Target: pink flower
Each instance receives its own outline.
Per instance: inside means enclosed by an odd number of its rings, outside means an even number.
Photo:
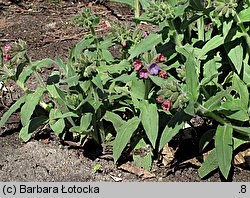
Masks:
[[[140,78],[144,78],[147,79],[148,77],[148,70],[144,68],[142,69],[141,69],[139,73],[140,77]]]
[[[160,96],[159,95],[156,99],[156,100],[158,103],[162,103],[163,102],[163,98]]]
[[[163,54],[159,54],[161,55],[158,55],[157,60],[159,62],[163,62],[165,60],[165,56]]]
[[[10,51],[12,47],[11,48],[11,44],[7,44],[3,47],[3,51],[6,53]]]
[[[143,35],[145,37],[149,36],[148,35],[148,32],[145,31]]]
[[[142,61],[138,60],[136,60],[133,64],[134,67],[136,71],[140,70],[142,67]]]
[[[126,41],[123,41],[122,44],[123,47],[126,47]]]
[[[167,72],[162,70],[159,72],[161,78],[167,78]]]
[[[171,100],[166,100],[162,105],[162,109],[169,111],[171,107]]]
[[[11,59],[11,55],[9,54],[4,54],[3,57],[4,61],[6,61],[6,62]]]

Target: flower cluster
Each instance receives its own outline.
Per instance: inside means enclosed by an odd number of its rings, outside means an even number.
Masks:
[[[154,75],[158,75],[162,78],[167,78],[167,74],[166,71],[160,69],[160,66],[156,63],[158,62],[162,62],[166,59],[165,58],[163,54],[160,54],[157,58],[157,62],[155,62],[151,63],[146,69],[143,65],[143,62],[140,60],[135,60],[133,64],[135,70],[138,71],[139,71],[139,77],[147,79],[149,75],[149,74]]]
[[[5,62],[6,62],[11,59],[12,56],[11,55],[9,52],[10,52],[12,48],[10,44],[6,44],[2,49],[3,53],[3,58]]]
[[[171,108],[172,103],[170,99],[166,100],[163,102],[163,97],[162,96],[158,96],[156,99],[156,100],[158,103],[162,103],[161,107],[162,105],[162,109],[169,111]]]

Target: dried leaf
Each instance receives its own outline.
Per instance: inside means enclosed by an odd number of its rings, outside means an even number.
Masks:
[[[146,170],[136,166],[129,162],[128,162],[124,164],[123,164],[120,166],[118,168],[129,172],[135,174],[143,179],[147,179],[155,177],[155,174],[152,173]]]
[[[243,167],[243,168],[247,166],[250,166],[250,160],[249,162],[250,156],[250,148],[249,148],[244,151],[242,151],[236,154],[234,158],[234,165],[238,167]]]
[[[111,178],[116,182],[121,182],[122,180],[122,178],[118,177],[117,177],[110,175]]]
[[[167,145],[169,144],[166,144],[163,148],[161,153],[162,161],[163,165],[165,166],[169,166],[172,161],[173,161],[175,154],[176,151],[172,148]]]

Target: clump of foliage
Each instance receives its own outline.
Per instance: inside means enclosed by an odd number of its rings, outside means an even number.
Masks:
[[[158,0],[152,1],[140,1],[145,11],[141,16],[135,18],[135,22],[145,21],[159,26],[160,31],[148,34],[138,30],[128,30],[122,26],[108,27],[111,33],[104,38],[97,35],[94,28],[100,23],[100,18],[92,14],[91,10],[85,9],[76,17],[72,20],[81,27],[88,27],[91,34],[86,36],[71,49],[67,62],[59,58],[55,60],[45,59],[33,62],[26,53],[25,43],[21,41],[10,47],[6,46],[0,50],[1,80],[7,82],[10,78],[27,93],[13,104],[0,120],[0,127],[6,122],[11,114],[20,108],[22,127],[19,135],[24,141],[28,141],[39,126],[49,126],[58,137],[65,138],[67,133],[72,133],[82,144],[86,138],[92,138],[100,145],[112,144],[113,148],[113,155],[115,163],[119,159],[124,149],[128,146],[135,151],[141,148],[146,148],[144,154],[132,155],[136,164],[147,169],[151,168],[154,151],[159,151],[174,137],[180,132],[186,122],[196,115],[214,120],[214,129],[204,133],[200,141],[200,151],[205,150],[208,144],[213,145],[213,149],[203,163],[198,172],[202,178],[218,167],[226,179],[231,167],[233,151],[238,147],[249,140],[249,99],[250,69],[249,65],[250,43],[249,29],[250,17],[249,0],[207,1],[180,0],[162,1]],[[39,74],[39,69],[57,65],[61,71],[54,71],[45,83]],[[33,72],[40,86],[33,92],[27,88],[26,81]],[[110,48],[120,46],[122,57],[116,57],[111,54]],[[44,95],[48,96],[49,102],[44,100]]]

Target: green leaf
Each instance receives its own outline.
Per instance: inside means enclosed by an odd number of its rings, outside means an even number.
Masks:
[[[203,105],[207,110],[211,112],[215,110],[219,110],[218,109],[221,105],[221,101],[223,97],[225,97],[228,93],[229,95],[228,91],[222,90],[224,91],[217,92],[215,96],[210,97]]]
[[[101,80],[99,76],[98,75],[94,77],[93,76],[92,82],[103,92],[104,92],[103,85]]]
[[[198,64],[193,55],[194,54],[190,54],[189,58],[188,59],[185,64],[186,72],[186,79],[188,95],[191,101],[196,102],[199,96],[199,81],[197,71],[198,73],[197,69],[199,68]]]
[[[233,150],[237,149],[238,147],[246,143],[249,143],[249,141],[236,138],[233,138]]]
[[[141,117],[141,121],[144,128],[147,136],[153,147],[154,148],[155,148],[156,140],[158,136],[159,117],[156,104],[149,104],[149,102],[145,100],[140,103]]]
[[[93,117],[92,113],[86,113],[81,117],[80,124],[80,130],[83,131],[87,131],[87,130],[90,125],[92,120],[92,115]]]
[[[22,128],[19,134],[19,136],[23,141],[27,142],[32,136],[33,132],[35,132],[36,129],[47,122],[48,122],[48,117],[44,116],[40,116],[35,118],[34,118],[29,121],[27,125]]]
[[[83,81],[79,82],[79,84],[83,91],[86,93],[89,89],[91,85],[91,81],[89,80],[85,80],[87,81]]]
[[[67,60],[71,61],[75,59],[77,59],[78,56],[82,53],[84,49],[89,47],[94,40],[94,38],[90,38],[88,39],[84,39],[82,40],[73,47],[70,52],[69,59]],[[67,72],[68,74],[68,71]]]
[[[232,80],[232,85],[233,83],[232,89],[234,89],[240,96],[241,105],[243,109],[247,109],[248,108],[249,98],[249,94],[248,89],[245,83],[240,79],[238,75],[234,73]]]
[[[176,113],[167,124],[163,131],[163,132],[160,139],[159,150],[161,150],[164,146],[165,145],[182,129],[186,121],[190,120],[190,116],[186,114],[182,111],[180,111]]]
[[[211,129],[207,131],[201,136],[199,143],[199,152],[202,152],[206,147],[213,139],[215,134],[215,130],[213,129]]]
[[[221,58],[217,56],[215,57],[211,60],[210,60],[204,64],[203,69],[203,75],[204,77],[201,82],[201,85],[214,85],[212,81],[217,82],[218,80],[219,73],[218,70],[222,65],[219,61],[221,61]]]
[[[166,79],[162,78],[158,76],[149,75],[149,77],[153,82],[155,84],[158,86],[162,86],[162,85],[166,84]]]
[[[238,74],[242,73],[241,72],[243,61],[243,49],[241,45],[237,45],[229,51],[228,55],[234,66]]]
[[[198,170],[199,176],[202,178],[209,174],[211,172],[218,168],[218,165],[216,153],[215,149],[214,148],[210,153],[208,157],[205,160],[202,165]]]
[[[131,96],[137,99],[139,99],[143,100],[145,96],[145,85],[143,80],[141,79],[137,80],[133,80],[132,82],[131,89]]]
[[[224,177],[227,178],[231,167],[232,156],[233,148],[233,141],[232,137],[233,133],[233,128],[230,126],[225,124],[224,126],[218,126],[216,131],[215,138],[215,149],[219,167]]]
[[[248,127],[242,127],[236,126],[232,126],[235,131],[239,133],[250,137],[250,128]]]
[[[128,59],[130,60],[139,55],[150,50],[158,44],[162,42],[162,38],[160,34],[157,34],[153,33],[151,34],[147,37],[145,38],[138,44],[133,48],[129,50],[130,56]]]
[[[137,129],[140,122],[140,119],[137,117],[133,117],[133,118],[129,120],[120,127],[120,131],[117,132],[117,135],[114,141],[113,142],[113,150],[114,162],[117,162],[122,152],[128,143],[136,129]]]
[[[42,68],[46,68],[53,64],[54,64],[56,63],[52,60],[48,58],[47,58],[37,61],[31,63],[31,66],[33,70],[37,70]]]
[[[20,108],[20,107],[26,100],[27,95],[25,95],[23,96],[16,101],[3,115],[0,121],[0,127],[1,127],[7,122],[9,118],[16,110]]]
[[[51,122],[50,125],[51,128],[57,136],[60,136],[62,133],[65,127],[65,123],[64,119],[60,119],[58,120],[52,124]]]
[[[247,62],[248,61],[244,60],[243,65],[243,79],[242,77],[243,81],[248,85],[246,86],[250,86],[250,67]]]
[[[242,10],[239,14],[239,16],[238,14],[241,24],[242,22],[246,22],[250,21],[250,7],[247,8]]]
[[[217,35],[215,36],[206,43],[201,50],[199,55],[198,58],[199,59],[206,55],[208,52],[218,47],[224,43],[224,38],[219,35]]]
[[[104,116],[104,119],[107,121],[112,122],[113,125],[117,133],[118,132],[119,132],[122,125],[124,125],[126,122],[123,120],[122,119],[119,115],[109,111],[107,111]]]
[[[22,107],[20,112],[21,122],[23,126],[26,126],[28,123],[36,107],[39,103],[44,92],[44,89],[39,87],[35,90],[35,92],[34,93],[27,95],[25,102],[25,103]]]
[[[55,85],[47,85],[47,89],[49,92],[52,98],[58,99],[58,98],[60,99],[65,100],[65,92],[64,92],[61,90]]]
[[[80,117],[78,115],[72,112],[65,112],[67,113],[55,115],[53,119],[57,119],[71,117]]]

